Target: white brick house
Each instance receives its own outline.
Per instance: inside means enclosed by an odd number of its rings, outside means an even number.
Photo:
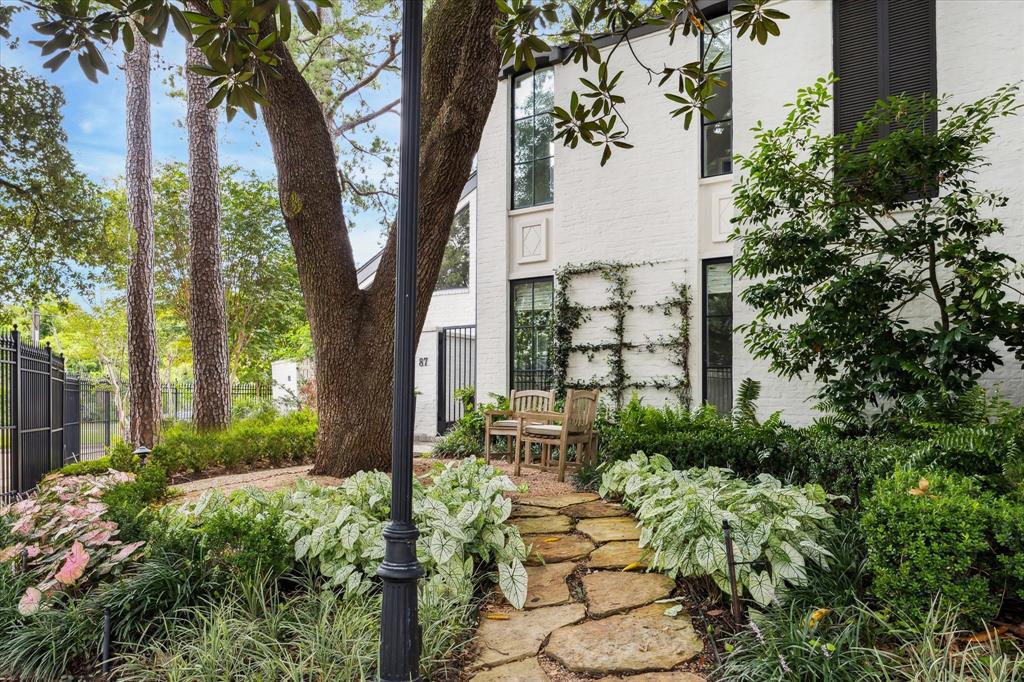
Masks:
[[[749,376],[762,382],[761,411],[782,410],[786,420],[799,423],[813,417],[809,383],[783,381],[769,373],[767,363],[751,359],[739,337],[707,332],[706,293],[731,302],[732,324],[743,324],[753,316],[737,297],[744,284],[725,275],[736,245],[727,241],[732,213],[731,153],[745,153],[752,145],[751,127],[759,120],[770,126],[781,122],[798,89],[837,69],[835,34],[847,39],[833,22],[835,14],[832,0],[787,0],[777,5],[792,18],[781,22],[782,35],[763,46],[744,38],[731,40],[731,142],[714,142],[727,118],[708,133],[707,158],[702,158],[702,126],[696,121],[689,131],[669,115],[671,106],[625,49],[617,53],[611,71],[625,70],[618,89],[628,102],[621,108],[630,126],[631,150],[618,150],[606,167],[599,166],[600,150],[582,145],[574,151],[556,143],[549,147],[550,161],[541,146],[526,148],[513,142],[513,129],[545,118],[530,109],[553,89],[553,101],[563,106],[582,73],[579,65],[560,62],[557,52],[533,74],[502,74],[478,154],[478,186],[475,196],[475,277],[477,394],[506,393],[515,386],[545,380],[548,333],[522,327],[535,317],[513,315],[513,307],[539,309],[550,305],[552,277],[562,266],[591,261],[656,262],[630,271],[634,304],[650,306],[670,293],[673,283],[686,283],[692,294],[689,372],[694,403],[706,398],[728,405],[738,383]],[[880,12],[912,10],[911,15],[893,18],[886,41],[902,52],[892,60],[918,59],[932,71],[935,91],[965,102],[989,94],[1002,84],[1024,80],[1024,2],[961,0],[855,0]],[[996,142],[986,151],[991,162],[978,183],[1012,198],[1001,216],[1008,230],[996,246],[1024,261],[1024,118],[998,120]],[[632,40],[637,53],[648,65],[676,65],[698,58],[699,39],[678,37],[672,46],[665,31],[653,31]],[[634,379],[678,373],[666,353],[635,350],[626,353],[628,371]],[[667,333],[670,322],[660,311],[635,308],[625,318],[629,334],[637,341]],[[1018,401],[1024,399],[1024,377],[1019,363],[1010,360],[985,381]],[[579,304],[600,305],[608,284],[598,277],[582,277],[572,285]],[[581,380],[607,372],[600,351],[590,360],[580,353],[570,357],[569,376]],[[608,340],[609,317],[596,313],[578,331],[573,341],[595,343]],[[896,30],[897,18],[919,37],[930,36],[921,55],[913,55]],[[669,398],[667,390],[644,388],[651,402]],[[725,11],[725,3],[708,3],[709,13]],[[853,39],[866,40],[863,26]]]

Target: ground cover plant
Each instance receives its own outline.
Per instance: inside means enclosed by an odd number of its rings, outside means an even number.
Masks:
[[[106,571],[100,552],[89,562],[80,582],[27,609],[21,602],[28,589],[43,579],[20,569],[19,537],[28,524],[12,507],[0,514],[0,539],[5,547],[0,594],[0,628],[14,634],[0,643],[0,674],[46,680],[91,673],[97,664],[103,611],[111,610],[118,672],[122,679],[191,679],[205,675],[273,679],[370,679],[376,666],[380,589],[374,572],[384,554],[381,532],[389,517],[390,480],[384,473],[362,473],[335,490],[310,486],[270,493],[248,489],[226,496],[215,492],[187,505],[144,506],[133,519],[142,532],[116,570]],[[503,473],[478,461],[437,463],[429,484],[416,483],[413,512],[422,531],[417,552],[427,574],[420,588],[424,633],[424,673],[440,675],[457,664],[458,653],[474,623],[480,584],[494,579],[512,604],[521,606],[526,594],[525,547],[516,528],[506,523],[512,504],[502,493],[516,488]],[[39,493],[70,496],[73,508],[93,505],[87,524],[117,532],[105,500],[161,467],[151,461],[136,474],[114,471],[106,475],[115,483],[87,489],[99,499],[78,503],[67,482],[91,477],[55,476]]]
[[[739,588],[762,607],[774,602],[779,591],[805,582],[808,563],[827,568],[831,554],[822,544],[833,526],[827,494],[816,484],[802,487],[785,486],[766,474],[753,485],[720,468],[674,470],[666,457],[637,452],[628,460],[612,464],[602,477],[601,495],[621,498],[624,506],[634,512],[641,528],[640,546],[648,549],[650,567],[674,577],[710,577],[724,593],[729,591],[723,521],[731,524]]]

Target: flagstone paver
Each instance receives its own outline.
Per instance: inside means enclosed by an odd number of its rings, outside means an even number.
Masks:
[[[657,602],[673,593],[676,581],[662,574],[601,569],[645,568],[638,542],[640,531],[634,519],[620,506],[586,493],[523,497],[515,501],[512,522],[519,528],[531,552],[527,565],[528,587],[524,609],[482,619],[477,632],[476,657],[468,668],[473,673],[468,682],[543,682],[584,679],[579,675],[607,676],[593,682],[705,682],[700,675],[682,669],[705,649],[685,610],[673,617],[664,614],[673,604]]]
[[[585,575],[582,579],[588,604],[588,612],[591,617],[598,618],[648,604],[669,596],[675,587],[675,581],[667,576],[655,573],[629,573],[610,571],[600,571]]]
[[[663,672],[643,673],[638,675],[624,676],[610,676],[601,678],[596,682],[704,682],[704,678],[692,673],[683,671],[673,671],[669,672]]]
[[[625,516],[620,517],[584,519],[577,524],[577,530],[588,536],[596,543],[602,543],[614,541],[638,540],[640,536],[640,529],[633,517]]]
[[[670,617],[663,615],[669,604],[653,604],[622,614],[562,627],[552,632],[543,652],[572,671],[591,674],[632,673],[668,670],[694,658],[703,651],[704,643],[694,630],[688,616]]]
[[[584,558],[594,550],[595,546],[588,538],[579,535],[559,534],[552,535],[536,535],[522,536],[527,546],[533,545],[527,563],[533,565],[545,563],[551,563]]]
[[[642,560],[643,551],[638,545],[636,541],[622,541],[603,544],[590,554],[589,561],[590,568],[619,569],[638,563],[641,567],[646,567],[646,561]]]
[[[512,523],[518,527],[521,534],[548,534],[565,533],[572,529],[573,521],[569,517],[561,515],[553,515],[528,518],[513,519]]]
[[[511,518],[527,518],[549,516],[559,514],[558,509],[514,504],[511,513]]]
[[[475,675],[471,678],[470,682],[547,682],[551,679],[540,666],[537,657],[525,659],[486,670]]]
[[[572,562],[563,562],[536,566],[530,566],[526,568],[528,579],[528,593],[525,605],[526,609],[557,605],[568,603],[571,598],[566,578],[576,569],[576,564]]]
[[[578,504],[595,501],[600,499],[598,495],[593,493],[569,493],[569,494],[550,496],[520,497],[516,501],[519,505],[536,506],[557,509]]]
[[[536,655],[547,637],[554,630],[566,625],[580,621],[586,616],[585,606],[581,604],[569,604],[530,610],[509,612],[507,620],[498,620],[482,619],[477,634],[479,653],[471,668],[489,667],[512,662]]]
[[[627,514],[621,505],[607,502],[602,500],[587,502],[573,505],[565,507],[559,510],[560,513],[578,519],[623,516]]]

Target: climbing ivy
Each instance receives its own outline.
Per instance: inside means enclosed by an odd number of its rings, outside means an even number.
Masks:
[[[563,395],[568,388],[598,389],[609,393],[615,405],[621,409],[628,389],[654,388],[672,391],[682,403],[689,404],[689,320],[691,299],[688,285],[678,283],[673,285],[673,295],[657,303],[634,306],[632,302],[636,290],[630,287],[629,270],[656,265],[653,261],[627,263],[615,261],[592,261],[579,264],[569,264],[556,271],[555,310],[552,357],[554,384],[557,395]],[[634,382],[626,370],[625,352],[632,350],[652,352],[662,348],[670,349],[672,363],[681,369],[678,375],[652,378]],[[673,333],[664,337],[647,338],[642,344],[626,339],[626,316],[637,307],[650,311],[661,309],[666,316],[678,316]],[[608,303],[598,306],[586,307],[571,298],[572,280],[588,274],[599,274],[607,283]],[[604,376],[572,381],[568,379],[569,359],[573,353],[582,353],[591,363],[600,352],[607,353],[608,372]],[[613,322],[608,328],[612,339],[599,343],[573,343],[575,332],[590,319],[593,312],[609,312]]]

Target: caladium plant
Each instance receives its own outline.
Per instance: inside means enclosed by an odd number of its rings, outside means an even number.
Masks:
[[[21,615],[32,615],[57,593],[78,590],[110,574],[118,572],[141,553],[144,542],[125,544],[117,539],[118,525],[102,518],[107,506],[102,501],[103,494],[118,484],[134,480],[134,474],[111,470],[103,475],[66,476],[56,475],[45,479],[35,496],[0,509],[0,523],[9,527],[8,544],[0,549],[0,562],[12,570],[26,571],[34,584],[27,589],[17,606]]]
[[[768,606],[786,586],[805,582],[807,561],[826,567],[831,554],[822,546],[822,539],[833,527],[829,504],[834,498],[817,485],[789,486],[764,473],[753,484],[736,477],[731,471],[717,468],[674,470],[666,457],[637,452],[628,459],[614,462],[603,471],[600,495],[620,497],[627,508],[634,511],[641,528],[640,545],[648,550],[650,567],[674,577],[710,577],[724,592],[729,590],[723,520],[730,523],[734,546],[734,559],[741,592],[745,589],[758,604]]]
[[[511,513],[512,503],[503,493],[519,489],[506,475],[478,459],[468,458],[460,462],[436,463],[429,486],[415,479],[413,490],[413,516],[421,534],[417,543],[417,557],[425,571],[428,588],[461,600],[472,594],[472,579],[478,568],[496,566],[499,587],[513,607],[521,608],[525,601],[527,578],[523,563],[528,551],[516,527],[506,522]],[[350,597],[374,589],[376,571],[384,556],[383,530],[390,518],[391,480],[383,472],[359,472],[337,487],[325,488],[300,481],[294,490],[282,493],[285,535],[294,546],[296,560],[309,563],[326,581],[326,585]],[[258,491],[236,491],[230,499],[213,492],[176,512],[197,519],[219,505],[245,502],[239,496],[266,495]]]

